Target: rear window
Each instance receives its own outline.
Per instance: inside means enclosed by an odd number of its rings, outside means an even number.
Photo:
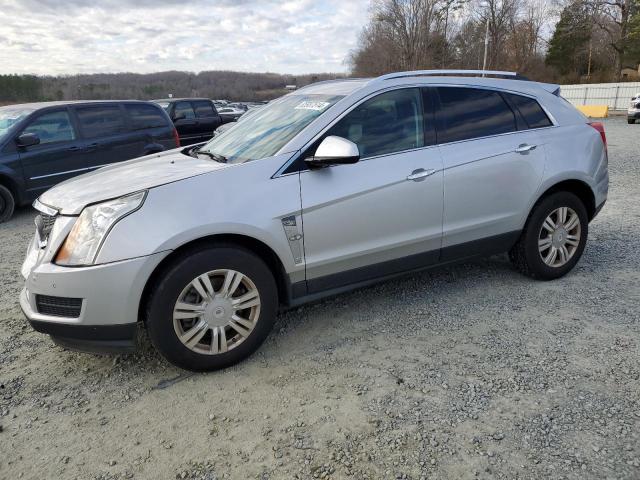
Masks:
[[[480,89],[452,87],[438,87],[438,93],[440,100],[440,107],[438,114],[443,124],[444,130],[440,135],[439,143],[452,142],[513,132],[517,130],[515,115],[499,93],[495,91]]]
[[[78,107],[76,111],[80,124],[83,135],[87,138],[92,138],[108,136],[122,132],[125,128],[122,113],[118,105],[110,105],[106,106],[87,107]]]
[[[513,94],[505,94],[523,117],[529,128],[539,128],[551,126],[552,123],[540,105],[535,99]]]
[[[215,113],[211,103],[204,101],[193,101],[193,105],[197,119],[198,118],[214,117]]]
[[[136,130],[160,127],[163,127],[168,125],[166,117],[160,109],[152,105],[140,104],[125,104],[125,108],[131,119],[133,129]]]

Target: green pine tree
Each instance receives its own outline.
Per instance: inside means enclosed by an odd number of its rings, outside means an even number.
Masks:
[[[586,69],[589,42],[592,34],[589,12],[582,1],[578,0],[567,5],[562,12],[550,42],[545,61],[547,65],[556,69],[561,75],[578,74],[584,73]]]

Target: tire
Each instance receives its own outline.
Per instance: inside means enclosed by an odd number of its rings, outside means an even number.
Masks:
[[[588,234],[588,216],[585,206],[577,196],[568,192],[556,192],[542,199],[534,206],[523,231],[515,246],[509,252],[509,256],[516,269],[525,275],[539,280],[552,280],[563,276],[575,266],[584,251]],[[563,225],[563,229],[549,230],[549,225],[557,223],[560,208],[567,208],[567,221]],[[579,223],[577,227],[573,227],[573,214],[577,215]],[[555,258],[551,252],[552,247],[557,249]],[[556,248],[555,245],[564,245],[566,249]],[[552,224],[545,224],[549,216]],[[568,230],[564,230],[564,225],[572,227]],[[563,262],[568,257],[568,261]]]
[[[184,253],[174,260],[163,272],[153,288],[147,307],[147,329],[152,342],[159,352],[171,363],[181,368],[194,371],[212,371],[236,364],[257,350],[271,330],[277,313],[278,301],[277,287],[273,274],[265,263],[250,251],[230,245],[218,245],[201,247]],[[258,304],[239,310],[234,310],[233,302],[237,302],[239,307],[255,303],[255,298],[238,303],[239,297],[255,295],[257,290]],[[230,297],[223,295],[228,276]],[[234,290],[237,272],[242,273],[242,279]],[[194,318],[192,308],[202,309]],[[203,330],[207,330],[201,339],[196,339]],[[209,283],[200,281],[205,277],[209,279]],[[198,292],[207,293],[208,297],[203,296]],[[235,329],[227,322],[235,323]],[[197,282],[198,290],[192,282]],[[202,327],[196,330],[196,324]],[[188,309],[180,308],[187,305]]]
[[[6,187],[0,184],[0,223],[3,223],[11,218],[14,212],[15,206],[15,200],[11,191]]]
[[[633,124],[635,123],[635,119],[628,119],[627,122],[628,120],[628,124]]]

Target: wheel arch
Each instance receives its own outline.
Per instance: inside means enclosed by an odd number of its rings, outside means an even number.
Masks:
[[[18,185],[16,181],[10,176],[0,171],[0,185],[2,185],[9,189],[15,200],[16,206],[19,206],[22,202],[22,198],[20,194],[20,190]]]
[[[189,241],[174,250],[159,263],[147,280],[141,296],[138,312],[138,321],[146,322],[146,307],[154,286],[158,281],[163,273],[174,260],[190,250],[208,246],[228,246],[244,248],[259,256],[268,266],[275,278],[278,292],[278,300],[280,304],[286,304],[290,295],[290,284],[283,263],[273,249],[263,242],[255,238],[239,234],[215,234]]]
[[[559,182],[546,189],[538,198],[531,209],[529,216],[533,212],[534,208],[545,198],[554,193],[563,191],[575,194],[584,204],[588,214],[589,222],[593,219],[596,213],[595,195],[591,187],[584,181],[576,179],[567,179]]]

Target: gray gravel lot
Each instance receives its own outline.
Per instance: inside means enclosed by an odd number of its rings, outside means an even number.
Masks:
[[[22,282],[19,270],[32,230],[33,211],[25,208],[0,228],[0,478],[155,479],[267,479],[578,478],[640,478],[640,153],[640,125],[626,125],[624,117],[606,120],[610,157],[611,191],[606,207],[591,225],[589,242],[582,260],[568,277],[543,284],[516,274],[504,255],[421,273],[281,314],[271,337],[256,355],[239,365],[219,373],[189,375],[170,366],[146,344],[138,355],[122,357],[94,356],[65,351],[27,326],[17,304]]]

